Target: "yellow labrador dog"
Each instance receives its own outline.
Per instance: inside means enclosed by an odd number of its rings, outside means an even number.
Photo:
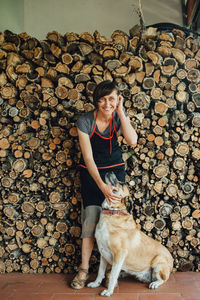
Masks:
[[[128,189],[126,185],[121,185],[113,172],[111,172],[106,174],[106,178],[105,180],[107,184],[117,187],[118,189],[117,193],[122,197],[122,201],[118,201],[110,204],[105,200],[102,205],[102,210],[99,221],[96,227],[95,235],[101,256],[99,269],[97,277],[95,281],[88,284],[88,287],[95,288],[100,286],[105,274],[107,263],[111,264],[112,266],[111,272],[109,280],[108,289],[103,290],[101,293],[102,296],[108,296],[112,295],[118,279],[121,270],[125,272],[123,273],[134,275],[141,281],[150,283],[148,288],[155,289],[168,280],[168,279],[173,267],[173,258],[167,249],[157,241],[154,240],[138,229],[132,215],[129,214],[126,208],[124,197],[128,196]]]

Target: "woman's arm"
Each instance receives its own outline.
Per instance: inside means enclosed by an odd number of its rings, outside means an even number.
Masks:
[[[101,178],[98,170],[93,157],[93,154],[91,145],[89,135],[83,132],[78,129],[78,132],[79,142],[84,161],[92,178],[93,178],[99,188],[103,193],[108,200],[111,201],[119,200],[122,198],[111,191],[118,189],[116,187],[105,184]]]
[[[133,148],[137,143],[137,134],[133,127],[132,126],[130,122],[130,121],[129,117],[125,115],[123,108],[123,98],[120,94],[119,99],[119,103],[117,108],[116,111],[120,119],[121,124],[120,129],[128,145],[132,146]]]

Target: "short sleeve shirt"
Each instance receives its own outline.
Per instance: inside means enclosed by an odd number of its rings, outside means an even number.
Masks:
[[[89,137],[92,133],[95,125],[94,112],[94,110],[91,111],[86,113],[80,116],[76,123],[76,125],[80,131],[81,131],[89,135]],[[117,131],[119,131],[121,123],[118,115],[116,112],[113,112],[113,118],[116,130]],[[98,127],[96,127],[97,132],[99,132],[102,136],[107,137],[109,137],[110,127],[108,126],[104,132],[100,132],[98,129]],[[112,126],[111,131],[113,128],[113,123]],[[125,114],[127,115],[126,112]]]

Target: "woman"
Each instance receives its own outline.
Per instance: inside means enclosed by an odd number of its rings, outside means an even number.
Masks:
[[[123,98],[119,93],[118,87],[114,82],[108,81],[102,81],[95,89],[93,95],[95,110],[87,113],[80,117],[77,123],[79,141],[82,154],[80,162],[81,193],[83,202],[82,219],[82,261],[77,274],[71,283],[71,287],[75,289],[79,289],[83,288],[88,277],[89,261],[94,245],[94,234],[96,225],[98,221],[102,203],[105,198],[109,201],[113,201],[120,200],[120,197],[112,192],[117,189],[113,186],[107,185],[104,181],[106,172],[112,170],[120,181],[125,182],[125,164],[122,159],[122,155],[117,140],[117,131],[121,131],[128,144],[132,146],[136,144],[137,140],[137,135],[130,122],[129,118],[123,108]]]

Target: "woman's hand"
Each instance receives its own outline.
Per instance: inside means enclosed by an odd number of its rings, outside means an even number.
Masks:
[[[113,193],[113,190],[117,190],[115,191],[119,190],[115,187],[110,185],[104,184],[101,188],[101,190],[103,193],[106,199],[111,202],[119,201],[121,200],[121,196],[117,195],[118,194]]]
[[[121,113],[124,113],[123,106],[123,99],[122,95],[119,95],[118,102],[118,106],[117,104],[116,111],[119,116]]]
[[[125,139],[128,145],[132,146],[130,147],[135,147],[137,142],[137,134],[135,130],[131,124],[129,117],[125,114],[123,107],[123,98],[120,94],[119,96],[119,100],[118,105],[116,109],[116,113],[117,113],[120,119],[121,124],[120,128],[121,132]]]

